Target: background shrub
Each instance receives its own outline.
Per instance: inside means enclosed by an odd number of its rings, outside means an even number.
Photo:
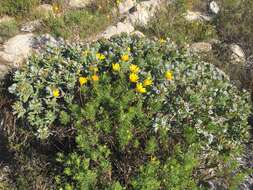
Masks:
[[[17,17],[18,16],[24,16],[28,14],[35,6],[39,4],[40,0],[2,0],[0,3],[0,15],[2,15],[4,14]]]
[[[253,24],[252,26],[253,20],[253,11],[252,13],[253,7],[253,1],[249,0],[241,1],[243,0],[220,0],[221,10],[215,23],[217,26],[218,33],[221,39],[222,40],[226,42],[232,43],[236,43],[242,46],[248,56],[252,54],[253,40]]]
[[[62,189],[199,189],[205,188],[202,184],[211,179],[221,180],[230,189],[237,188],[237,178],[242,179],[244,173],[232,174],[239,166],[237,158],[241,153],[248,138],[248,127],[247,120],[250,110],[247,93],[238,91],[224,74],[212,65],[202,62],[188,54],[184,49],[178,49],[169,41],[154,41],[137,37],[121,36],[107,40],[103,40],[84,46],[75,46],[63,45],[57,48],[50,48],[44,54],[31,57],[25,66],[14,74],[14,83],[9,89],[17,98],[13,106],[14,112],[19,119],[22,129],[28,131],[41,139],[47,139],[54,138],[63,127],[75,132],[68,135],[76,139],[69,152],[62,151],[57,155],[58,166],[56,166],[58,173],[55,177],[56,183]]]

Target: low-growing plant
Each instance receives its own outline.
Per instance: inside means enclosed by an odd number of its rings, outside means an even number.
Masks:
[[[57,135],[57,129],[66,128],[76,132],[73,137],[76,143],[70,152],[60,152],[57,157],[59,174],[55,176],[55,181],[59,189],[111,189],[115,190],[128,189],[169,189],[173,190],[192,189],[206,189],[202,184],[212,179],[221,180],[229,190],[238,187],[234,180],[244,175],[244,171],[233,174],[235,170],[239,168],[238,157],[244,149],[244,144],[248,138],[248,126],[247,119],[250,112],[249,97],[247,93],[238,91],[229,81],[225,74],[210,64],[202,62],[195,58],[190,56],[186,50],[177,48],[169,40],[154,41],[143,38],[124,36],[120,36],[107,40],[103,40],[83,46],[75,45],[65,45],[55,48],[50,48],[43,54],[31,57],[23,68],[14,73],[14,83],[9,89],[17,98],[13,106],[14,112],[24,126],[19,126],[41,139],[46,139]]]

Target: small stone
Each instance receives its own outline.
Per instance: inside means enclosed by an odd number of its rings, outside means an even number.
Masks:
[[[9,70],[9,68],[5,63],[4,65],[1,61],[0,66],[0,79],[4,78],[5,74],[7,74]]]
[[[210,43],[204,42],[196,42],[198,43],[194,43],[190,46],[190,50],[193,52],[200,53],[206,53],[211,51],[212,49],[212,45]]]
[[[70,0],[69,3],[69,7],[72,8],[76,8],[81,9],[79,8],[84,8],[93,1],[91,0]]]
[[[131,35],[134,35],[140,38],[146,37],[145,36],[142,32],[135,30],[137,31],[132,32]]]
[[[129,11],[133,6],[134,8],[134,6],[136,2],[135,0],[125,0],[119,3],[121,4],[118,5],[119,13],[121,14],[125,14],[123,13],[129,12]]]
[[[230,58],[233,63],[244,63],[246,62],[246,58],[245,54],[243,50],[239,45],[235,44],[233,44],[229,45],[229,47],[231,52],[231,56]]]
[[[217,2],[213,1],[209,4],[209,8],[210,10],[213,14],[218,14],[220,10],[219,5],[218,6]]]
[[[41,20],[36,20],[29,22],[25,23],[22,25],[20,30],[23,32],[33,32],[38,29],[41,25],[42,24]]]

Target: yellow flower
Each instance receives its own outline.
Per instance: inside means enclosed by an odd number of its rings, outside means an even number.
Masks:
[[[96,56],[97,59],[102,61],[103,60],[105,59],[105,55],[101,54],[102,53],[97,53]]]
[[[151,78],[148,78],[144,80],[143,85],[144,86],[148,86],[152,85],[153,81]]]
[[[130,67],[130,71],[133,73],[138,73],[140,69],[137,65],[131,64]]]
[[[98,67],[96,66],[89,66],[89,70],[95,72],[95,73],[98,72]]]
[[[120,71],[121,67],[120,67],[119,63],[114,63],[116,64],[112,64],[112,69],[115,71]]]
[[[60,92],[59,89],[54,89],[52,93],[54,97],[59,97],[60,96]]]
[[[172,71],[168,70],[165,75],[166,79],[169,80],[173,80],[174,77]]]
[[[84,56],[87,56],[89,52],[90,51],[86,50],[82,52],[83,57]]]
[[[81,86],[87,83],[88,82],[88,78],[86,77],[79,77],[79,82]]]
[[[98,74],[97,76],[96,74],[92,76],[92,80],[94,81],[98,81],[99,79]]]
[[[162,44],[166,42],[167,41],[162,38],[158,41]]]
[[[134,83],[136,83],[137,82],[139,78],[137,74],[133,73],[132,72],[129,76],[129,80]]]
[[[126,62],[129,61],[129,55],[126,54],[121,56],[121,60]]]
[[[137,83],[136,87],[136,91],[140,93],[146,93],[146,88],[143,87],[142,83]]]
[[[156,156],[151,156],[151,161],[153,162],[157,160]]]
[[[60,12],[60,9],[58,5],[57,4],[53,4],[53,12],[56,14]]]

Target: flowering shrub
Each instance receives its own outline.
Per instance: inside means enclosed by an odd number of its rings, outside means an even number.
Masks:
[[[171,42],[163,40],[155,41],[136,37],[121,36],[106,40],[102,40],[85,46],[73,45],[63,45],[57,48],[50,48],[44,54],[31,57],[26,65],[15,73],[13,85],[9,88],[10,92],[16,95],[17,99],[13,106],[14,111],[19,119],[25,123],[25,128],[34,133],[38,138],[45,139],[49,137],[55,129],[64,127],[75,130],[76,145],[72,152],[60,152],[57,159],[62,169],[56,177],[56,182],[60,188],[68,190],[75,189],[171,189],[175,190],[188,189],[202,189],[205,182],[211,179],[219,179],[231,189],[236,188],[238,180],[242,177],[242,172],[236,175],[231,172],[238,167],[237,157],[243,149],[244,143],[248,138],[248,127],[247,120],[250,110],[247,93],[238,91],[224,74],[212,65],[201,62],[188,55],[187,51],[177,49]]]

